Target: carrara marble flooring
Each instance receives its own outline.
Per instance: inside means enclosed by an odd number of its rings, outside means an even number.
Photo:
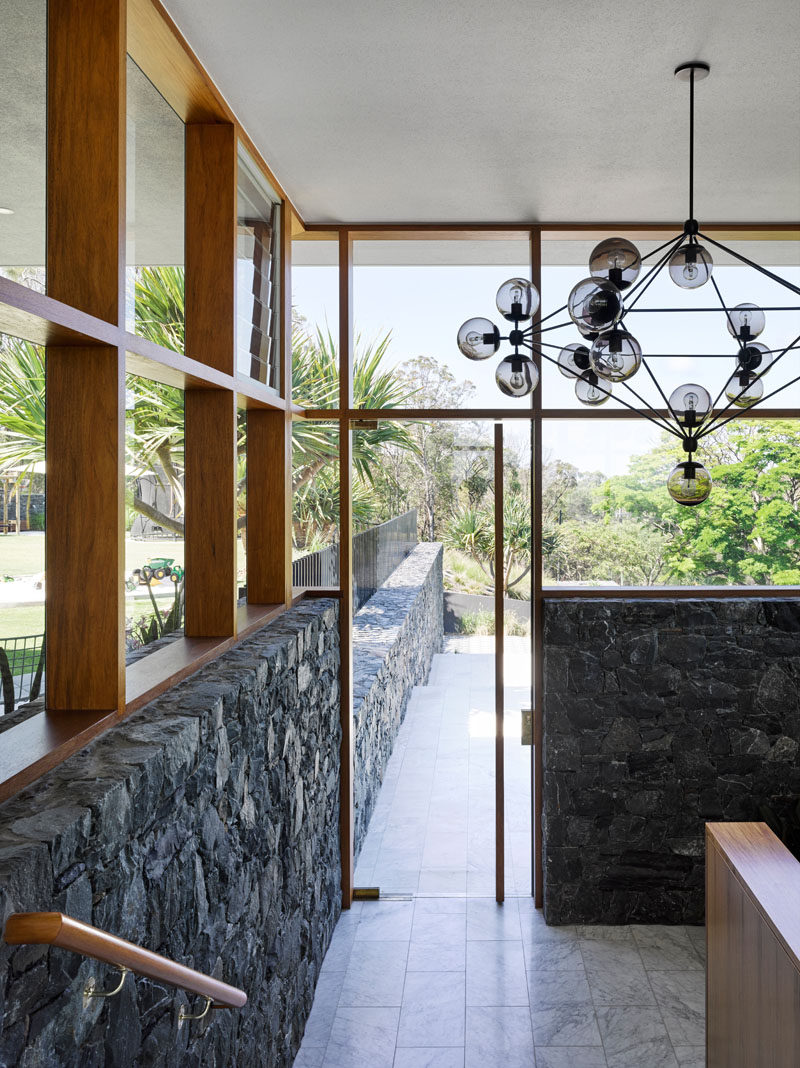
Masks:
[[[640,1068],[700,1068],[704,1063],[704,931],[700,928],[640,926],[622,927],[547,927],[530,899],[530,750],[519,745],[519,709],[528,697],[526,639],[510,640],[506,668],[506,903],[500,907],[494,902],[493,663],[488,639],[461,640],[461,650],[437,656],[429,686],[415,691],[392,758],[357,869],[356,885],[378,885],[396,898],[356,904],[340,918],[319,979],[315,999],[295,1068]]]

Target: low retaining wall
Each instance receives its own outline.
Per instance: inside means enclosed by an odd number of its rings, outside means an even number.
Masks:
[[[355,616],[353,628],[354,810],[354,835],[356,856],[361,848],[399,728],[402,722],[413,687],[428,681],[433,654],[441,651],[443,635],[443,549],[439,543],[425,543],[417,546],[380,589]]]
[[[107,989],[115,973],[66,951],[0,944],[0,1065],[39,1068],[206,1065],[292,1065],[312,1003],[317,976],[340,910],[338,602],[322,600],[304,603],[120,724],[0,809],[0,922],[13,911],[61,911],[244,989],[250,999],[244,1009],[214,1011],[205,1021],[177,1027],[177,1010],[188,1001],[183,991],[129,976],[119,997],[82,1008],[81,989],[90,973]]]
[[[759,805],[767,802],[781,814],[790,797],[800,795],[800,603],[796,600],[551,600],[544,603],[543,807],[544,904],[547,923],[702,923],[704,915],[704,822],[760,820]]]

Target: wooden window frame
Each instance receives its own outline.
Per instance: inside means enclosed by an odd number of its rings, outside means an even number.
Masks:
[[[616,230],[643,237],[669,236],[683,224],[610,223],[331,224],[304,221],[159,0],[50,0],[48,26],[48,295],[0,277],[0,331],[48,347],[58,390],[78,390],[82,373],[99,384],[102,420],[94,435],[105,438],[102,476],[109,494],[89,500],[73,547],[48,554],[55,577],[47,589],[48,660],[58,666],[82,651],[77,606],[102,633],[104,671],[61,677],[54,706],[7,730],[0,746],[0,801],[10,797],[106,729],[308,596],[340,597],[342,728],[341,838],[344,906],[351,904],[353,870],[351,670],[352,622],[349,539],[344,537],[339,590],[296,590],[291,585],[291,424],[299,418],[339,423],[342,531],[351,526],[351,422],[360,418],[528,420],[531,428],[535,502],[541,494],[541,431],[544,419],[637,418],[635,413],[542,408],[542,388],[534,392],[530,409],[433,410],[355,409],[352,398],[352,258],[353,240],[528,239],[533,280],[540,286],[542,237],[589,238]],[[124,670],[122,470],[124,372],[133,373],[186,390],[198,430],[187,443],[188,469],[197,466],[204,426],[213,428],[211,468],[224,480],[230,472],[237,406],[248,413],[248,603],[235,604],[235,506],[233,483],[221,502],[204,501],[214,512],[210,535],[195,519],[187,524],[194,570],[224,557],[210,606],[193,607],[186,636]],[[187,291],[187,352],[180,355],[125,330],[125,62],[128,53],[187,125]],[[281,201],[281,387],[278,392],[236,371],[230,257],[235,258],[235,158],[241,142]],[[338,408],[303,411],[291,395],[291,247],[294,236],[324,233],[339,241],[340,388]],[[796,587],[635,588],[627,590],[547,589],[541,584],[542,518],[533,508],[533,705],[541,708],[541,618],[544,599],[567,597],[798,597]],[[47,470],[50,506],[66,508],[70,480],[97,476],[79,450],[68,451]],[[68,565],[105,533],[104,562],[116,579],[115,591],[91,590]],[[798,239],[800,224],[718,223],[705,227],[723,239]],[[541,715],[535,716],[534,809],[541,811]],[[191,227],[207,221],[224,204],[215,243],[193,240]],[[742,418],[800,418],[800,409],[775,409],[743,414]],[[535,837],[534,895],[541,906],[541,840]],[[93,263],[92,271],[74,271],[76,247]],[[73,180],[91,160],[94,179],[86,185]],[[92,438],[90,420],[84,412],[80,432],[83,444]],[[215,190],[214,198],[203,197],[207,180]]]

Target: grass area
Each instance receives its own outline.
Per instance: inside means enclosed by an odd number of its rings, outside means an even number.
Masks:
[[[477,562],[467,555],[456,549],[444,546],[444,590],[455,592],[473,594],[491,594],[493,590],[493,583]],[[526,575],[510,592],[509,596],[523,600],[530,600],[531,592],[531,584],[530,575]]]
[[[45,536],[43,532],[31,532],[19,534],[0,534],[0,577],[8,575],[13,577],[28,576],[40,573],[44,570],[44,556]]]
[[[39,605],[0,605],[0,643],[7,638],[36,635],[44,632],[44,604]]]
[[[473,613],[466,613],[458,622],[458,633],[466,635],[495,635],[495,620],[493,612],[479,610]],[[504,618],[504,633],[508,636],[530,636],[530,622],[521,620],[507,611]]]

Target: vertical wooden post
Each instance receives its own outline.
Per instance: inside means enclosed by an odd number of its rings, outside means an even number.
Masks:
[[[533,394],[532,445],[531,459],[533,484],[532,491],[532,571],[532,625],[531,629],[533,744],[531,748],[532,801],[532,882],[535,907],[543,908],[542,813],[542,774],[543,622],[542,575],[542,412],[543,403],[542,362],[541,356],[534,345],[534,359],[540,375],[539,385]],[[541,228],[531,231],[530,246],[532,281],[541,294]],[[541,317],[541,305],[533,319],[533,326],[537,325]]]
[[[340,361],[339,400],[340,552],[339,570],[340,578],[340,682],[341,722],[340,845],[342,876],[342,907],[349,908],[352,902],[354,879],[352,680],[352,630],[353,612],[352,589],[352,443],[349,416],[352,399],[352,357],[353,333],[352,256],[353,246],[350,232],[341,231],[339,239],[339,357]]]
[[[47,293],[54,298],[115,325],[124,324],[126,79],[126,0],[48,0],[47,187]]]
[[[291,549],[292,497],[292,429],[291,250],[292,212],[285,201],[281,213],[280,256],[280,332],[281,346],[280,391],[287,404],[284,412],[250,407],[247,414],[247,517],[248,529],[247,578],[247,597],[250,604],[290,604],[292,599],[292,553]]]
[[[45,552],[46,584],[46,707],[51,710],[115,710],[124,708],[124,450],[124,352],[109,346],[85,348],[48,348],[46,363],[46,508],[53,521],[46,524]]]
[[[496,901],[503,904],[505,883],[504,758],[504,573],[504,532],[503,423],[496,423],[494,429],[494,510],[495,632],[495,811],[496,819],[495,838]]]
[[[186,595],[185,634],[190,637],[224,637],[236,634],[237,555],[235,483],[236,473],[236,405],[233,391],[190,388],[185,391],[186,535]],[[186,126],[186,355],[228,374],[235,373],[235,289],[237,144],[235,128],[230,124],[198,124]]]
[[[292,596],[291,533],[292,484],[291,479],[291,421],[286,412],[252,408],[247,411],[247,597],[250,604],[290,604]]]
[[[55,520],[48,525],[45,547],[46,575],[46,705],[51,710],[117,710],[124,706],[124,538],[124,354],[114,346],[48,347],[46,362],[46,421],[47,511]],[[48,15],[48,89],[47,286],[49,295],[119,327],[124,318],[125,99],[126,9],[125,0],[50,0]]]

